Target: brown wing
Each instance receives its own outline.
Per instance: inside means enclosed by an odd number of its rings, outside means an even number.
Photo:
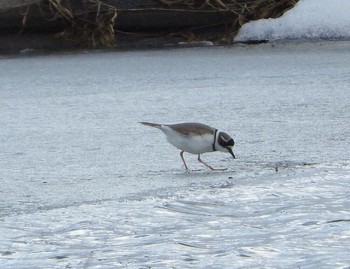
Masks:
[[[214,134],[215,130],[215,128],[213,128],[207,125],[199,123],[181,123],[179,124],[167,125],[176,131],[184,135],[189,135],[193,134],[197,135],[210,134]]]

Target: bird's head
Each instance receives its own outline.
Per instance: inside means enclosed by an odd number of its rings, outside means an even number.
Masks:
[[[234,159],[235,157],[235,156],[232,150],[233,146],[234,146],[234,142],[233,138],[226,133],[224,132],[219,132],[218,136],[217,141],[220,147],[222,147],[222,150],[220,151],[227,151],[231,154]]]

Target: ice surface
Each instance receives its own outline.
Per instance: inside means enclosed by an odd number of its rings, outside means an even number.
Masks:
[[[273,40],[296,39],[350,39],[350,1],[346,0],[300,0],[293,9],[286,12],[282,17],[275,19],[267,19],[255,21],[245,24],[241,29],[235,39],[236,42],[251,40]]]
[[[162,198],[148,198],[124,202],[110,201],[91,205],[85,204],[70,209],[64,208],[7,218],[5,223],[1,227],[1,246],[3,250],[3,268],[252,268],[314,268],[318,266],[324,268],[347,268],[350,264],[348,254],[350,250],[349,237],[350,214],[349,209],[349,167],[339,167],[316,166],[297,171],[293,169],[286,172],[255,178],[240,177],[232,184],[213,184],[204,188],[197,188],[174,191],[170,197]]]
[[[268,268],[346,268],[350,266],[350,192],[350,90],[349,42],[308,43],[263,45],[249,47],[209,48],[75,54],[0,59],[0,128],[0,268]],[[228,153],[203,154],[202,159],[216,167],[227,167],[228,171],[215,173],[208,171],[196,161],[196,156],[186,155],[188,166],[202,170],[185,174],[178,151],[166,142],[163,134],[158,130],[141,125],[139,121],[174,123],[184,121],[203,122],[231,134],[236,140],[235,161]]]

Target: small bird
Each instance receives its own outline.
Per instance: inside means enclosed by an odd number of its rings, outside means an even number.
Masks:
[[[234,145],[234,140],[226,132],[221,132],[214,128],[204,124],[198,123],[184,123],[167,125],[169,124],[160,124],[145,122],[140,122],[141,124],[159,129],[165,134],[168,142],[177,148],[181,150],[180,155],[187,171],[189,170],[187,165],[183,156],[184,152],[187,152],[193,154],[198,154],[198,161],[207,167],[212,170],[227,170],[225,169],[216,169],[201,160],[200,154],[208,152],[220,151],[223,152],[228,152],[235,158],[232,148]]]

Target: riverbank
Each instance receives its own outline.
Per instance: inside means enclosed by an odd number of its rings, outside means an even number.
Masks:
[[[279,17],[296,4],[298,0],[282,0],[277,4],[267,0],[239,0],[207,1],[203,3],[197,3],[189,0],[177,1],[144,0],[140,1],[82,1],[78,3],[72,1],[40,0],[18,0],[16,1],[3,1],[0,5],[0,54],[19,53],[35,51],[47,51],[89,48],[137,48],[198,45],[208,44],[217,45],[227,45],[232,44],[234,38],[243,24],[253,20]]]

